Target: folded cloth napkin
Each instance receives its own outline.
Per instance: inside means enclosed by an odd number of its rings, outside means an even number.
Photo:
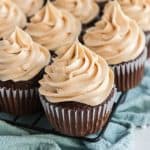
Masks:
[[[139,86],[134,89],[130,90],[127,95],[125,102],[122,104],[120,104],[109,123],[107,128],[100,141],[95,143],[91,143],[75,139],[63,137],[58,136],[50,134],[33,134],[29,131],[12,126],[0,120],[0,150],[57,150],[89,150],[128,150],[132,149],[134,141],[134,130],[136,126],[144,126],[150,124],[150,83],[150,65],[148,61],[145,66],[145,74],[144,78]]]

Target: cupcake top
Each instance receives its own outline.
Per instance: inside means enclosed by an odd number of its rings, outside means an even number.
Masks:
[[[55,0],[54,4],[59,7],[62,8],[66,9],[70,12],[84,24],[88,23],[94,19],[98,14],[99,12],[99,8],[97,4],[92,0]]]
[[[26,18],[24,14],[18,6],[10,0],[0,0],[0,38],[7,38],[14,30],[16,25],[22,28],[24,28],[26,25]]]
[[[21,8],[26,15],[30,17],[31,16],[35,14],[36,14],[37,11],[41,8],[42,8],[43,4],[44,4],[44,0],[11,0],[14,2]]]
[[[68,11],[64,10],[60,10],[55,7],[52,3],[48,2],[45,7],[44,7],[31,19],[31,23],[28,25],[27,32],[32,36],[33,40],[34,40],[44,46],[50,50],[55,50],[60,47],[64,45],[73,43],[75,39],[79,36],[81,29],[81,23],[71,15]]]
[[[11,80],[16,82],[19,81],[25,81],[29,80],[33,78],[41,71],[43,67],[49,63],[50,56],[49,55],[49,51],[43,47],[38,44],[34,43],[29,35],[19,28],[17,27],[13,33],[11,35],[8,40],[1,40],[0,43],[0,80],[2,81],[6,81]]]
[[[122,8],[126,15],[127,15],[136,21],[139,25],[144,31],[150,31],[150,1],[148,0],[118,0]]]
[[[105,60],[99,56],[94,53],[90,50],[81,44],[77,41],[70,48],[66,47],[67,48],[66,52],[59,57],[55,61],[51,66],[47,66],[45,70],[45,74],[43,78],[40,82],[41,86],[39,90],[41,94],[45,96],[47,100],[53,103],[64,102],[77,102],[85,104],[92,106],[98,105],[105,101],[110,94],[114,85],[114,76],[112,71],[108,66]]]
[[[115,1],[112,1],[107,4],[104,11],[104,14],[101,20],[96,23],[94,27],[88,29],[85,35],[84,36],[84,40],[85,44],[98,54],[105,58],[108,63],[112,65],[130,61],[135,59],[136,58],[141,54],[144,49],[145,45],[145,38],[144,34],[139,27],[136,22],[125,15],[121,9],[120,5]]]

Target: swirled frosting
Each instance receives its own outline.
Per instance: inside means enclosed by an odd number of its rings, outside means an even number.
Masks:
[[[26,81],[31,79],[37,75],[42,69],[43,67],[49,63],[50,55],[49,57],[49,52],[48,50],[32,41],[31,37],[26,33],[24,31],[17,27],[16,29],[7,40],[1,40],[0,43],[0,80],[2,81],[6,81],[11,80],[16,82],[17,81]]]
[[[35,14],[37,12],[38,12],[39,9],[42,8],[43,4],[44,4],[44,0],[13,0],[13,2],[15,2],[23,11],[27,16],[31,16]]]
[[[45,70],[46,74],[45,74],[43,79],[40,82],[41,86],[39,90],[41,94],[45,96],[48,101],[56,103],[61,102],[68,102],[70,101],[77,102],[93,106],[98,105],[105,101],[111,92],[113,87],[114,81],[114,76],[112,71],[108,66],[105,60],[99,56],[97,55],[87,48],[79,43],[80,42],[75,42],[63,55],[56,59],[56,60],[51,66],[47,66]]]
[[[34,40],[44,46],[50,50],[54,50],[64,45],[73,43],[80,33],[81,29],[81,23],[71,15],[68,11],[64,10],[60,10],[55,7],[52,3],[48,2],[45,7],[38,12],[31,20],[31,22],[28,26],[27,31],[32,37]]]
[[[123,62],[127,62],[136,58],[141,54],[144,49],[145,45],[145,37],[143,33],[135,21],[126,16],[121,9],[119,4],[115,1],[112,1],[107,4],[104,11],[104,14],[101,20],[96,23],[95,26],[87,30],[86,34],[84,36],[84,41],[86,45],[98,54],[105,58],[108,63],[112,65],[114,64],[118,64]]]
[[[150,0],[118,0],[122,8],[126,15],[127,15],[136,21],[139,25],[144,31],[150,31]]]
[[[26,25],[26,18],[24,14],[21,10],[21,9],[17,7],[17,5],[10,0],[1,0],[0,3],[0,38],[5,38],[9,36],[15,29],[15,27],[16,25],[22,28],[24,28]]]
[[[67,9],[70,12],[83,23],[88,23],[92,20],[97,16],[99,12],[99,8],[97,4],[92,0],[57,0],[53,3],[57,6],[61,8]],[[86,11],[83,11],[84,10]]]

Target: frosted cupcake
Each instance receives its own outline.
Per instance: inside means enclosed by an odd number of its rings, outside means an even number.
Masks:
[[[58,131],[64,134],[75,136],[84,136],[90,134],[95,133],[103,128],[107,121],[111,112],[114,101],[115,90],[114,87],[114,75],[112,71],[108,66],[105,60],[78,42],[75,42],[70,48],[66,47],[66,49],[62,55],[59,56],[51,66],[47,66],[45,70],[45,74],[43,78],[40,82],[40,87],[41,101],[48,119],[53,127]]]
[[[27,30],[28,33],[32,36],[33,40],[42,45],[48,49],[53,52],[59,48],[60,47],[65,45],[72,44],[75,40],[80,35],[81,29],[81,23],[67,11],[65,10],[61,10],[55,7],[51,2],[47,2],[46,6],[41,9],[31,20],[31,23],[29,23]]]
[[[148,58],[150,58],[150,1],[148,0],[118,0],[118,1],[120,4],[125,14],[127,15],[136,21],[141,28],[142,28],[145,33],[147,41],[146,43],[148,48]]]
[[[14,2],[18,5],[27,16],[30,17],[34,15],[41,9],[44,4],[44,0],[11,0]]]
[[[84,23],[84,29],[87,26],[92,25],[98,17],[98,15],[100,11],[98,6],[97,3],[92,0],[71,0],[73,1],[67,0],[55,0],[54,3],[57,7],[65,9],[72,13],[74,16],[82,22],[83,25]]]
[[[107,4],[105,8],[104,14],[101,20],[95,24],[95,26],[91,28],[89,28],[84,36],[84,41],[87,46],[95,52],[104,58],[108,63],[110,65],[114,68],[115,76],[115,81],[117,88],[121,91],[125,91],[134,87],[139,84],[143,76],[144,67],[144,63],[146,59],[145,37],[144,34],[140,28],[135,21],[131,19],[123,13],[120,6],[116,1],[112,1]]]
[[[10,0],[1,0],[0,3],[0,39],[3,39],[8,37],[15,29],[16,25],[20,27],[20,28],[24,28],[25,27],[27,22],[26,23],[26,19],[25,15],[19,7],[14,3]]]
[[[41,107],[39,99],[38,86],[39,88],[38,80],[41,79],[43,73],[43,69],[49,62],[50,57],[49,55],[49,51],[43,47],[36,43],[32,41],[31,37],[26,33],[22,30],[17,27],[15,30],[7,40],[1,40],[0,43],[0,109],[1,111],[17,115],[24,115],[33,113],[38,111]]]

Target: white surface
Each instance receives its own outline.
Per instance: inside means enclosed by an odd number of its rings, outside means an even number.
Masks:
[[[135,133],[135,150],[150,150],[150,126],[149,128],[141,129],[137,129]]]

